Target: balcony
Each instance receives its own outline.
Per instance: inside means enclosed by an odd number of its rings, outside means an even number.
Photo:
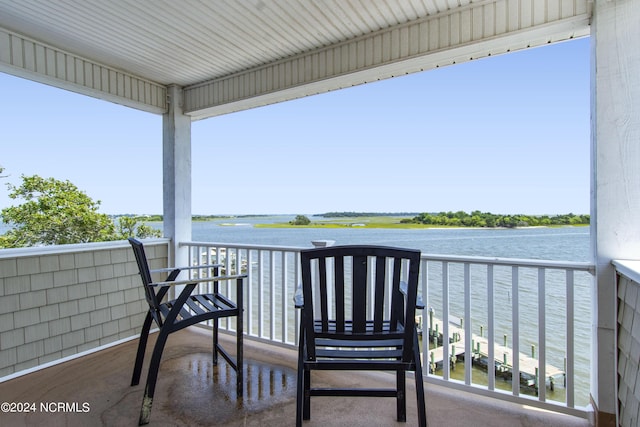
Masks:
[[[281,426],[293,425],[295,416],[295,382],[296,352],[292,349],[247,339],[245,367],[246,371],[245,395],[241,403],[236,400],[233,371],[222,361],[218,367],[211,367],[209,333],[199,328],[191,328],[172,335],[165,351],[150,425],[211,425],[242,426],[246,425]],[[115,426],[136,424],[144,385],[129,387],[132,360],[135,356],[136,342],[130,341],[49,368],[28,374],[0,384],[0,391],[3,401],[27,403],[36,402],[35,410],[30,413],[1,413],[2,425],[68,425],[75,426],[98,425]],[[539,425],[570,427],[589,426],[587,419],[537,409],[532,407],[453,390],[441,385],[429,384],[426,389],[428,423],[432,426],[516,426]],[[312,403],[312,417],[307,426],[342,426],[415,425],[417,419],[413,386],[408,381],[407,423],[396,423],[395,418],[395,402],[391,399],[359,399],[355,405],[350,399],[316,398]],[[395,382],[394,375],[381,374],[355,378],[342,376],[341,380],[350,383],[357,381],[363,385]],[[334,384],[338,376],[328,374],[324,380]],[[59,402],[73,405],[66,411],[58,406]]]
[[[415,317],[422,330],[423,366],[426,375],[428,420],[434,425],[524,425],[541,422],[551,425],[590,425],[588,405],[588,356],[576,350],[589,343],[590,314],[580,311],[592,280],[590,264],[527,260],[423,255],[421,270],[421,292],[429,308]],[[36,403],[33,414],[1,413],[10,425],[54,419],[63,424],[85,424],[89,420],[107,425],[132,424],[137,418],[143,386],[129,387],[131,364],[146,305],[131,250],[125,242],[5,250],[0,256],[0,375],[0,392],[4,401],[17,404]],[[242,402],[236,402],[229,378],[232,374],[223,365],[213,368],[210,361],[210,339],[198,328],[178,333],[164,352],[157,398],[151,422],[205,424],[217,419],[221,425],[235,425],[243,420],[288,425],[294,417],[297,313],[291,302],[299,277],[298,256],[301,248],[187,242],[190,264],[221,262],[228,273],[245,272],[249,274],[245,302],[247,393]],[[393,424],[393,401],[382,405],[377,400],[347,410],[350,426],[364,420],[385,420],[384,425]],[[343,424],[346,419],[332,419],[341,402],[315,398],[311,425]],[[146,243],[151,269],[166,266],[170,241],[163,239]],[[632,338],[633,314],[629,308],[620,317],[622,328]],[[631,379],[634,347],[625,343],[623,350],[629,362],[621,368]],[[621,284],[629,306],[637,285],[628,279]],[[638,409],[631,393],[624,393],[625,406]],[[370,375],[365,381],[393,381],[393,377]],[[535,354],[526,354],[531,336],[535,339]],[[234,322],[222,323],[222,328],[233,332]],[[220,401],[221,408],[211,409],[211,401]],[[327,375],[326,381],[337,381],[336,376]],[[407,414],[414,418],[415,410],[410,407]],[[495,360],[493,370],[487,360]],[[506,333],[504,323],[512,324]]]

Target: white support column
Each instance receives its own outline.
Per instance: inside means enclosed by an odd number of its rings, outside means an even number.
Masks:
[[[640,258],[640,54],[640,2],[633,0],[620,0],[606,1],[596,0],[593,4],[593,16],[591,34],[592,51],[591,55],[592,187],[592,250],[596,264],[596,283],[594,293],[594,307],[592,380],[591,395],[597,410],[597,425],[615,425],[617,408],[616,311],[616,292],[614,270],[611,264],[612,259]]]
[[[169,255],[169,261],[171,265],[186,265],[188,261],[188,251],[185,249],[179,250],[178,242],[191,240],[191,118],[183,113],[183,88],[176,86],[168,86],[169,106],[168,112],[163,117],[163,196],[164,236],[172,238],[173,250]]]

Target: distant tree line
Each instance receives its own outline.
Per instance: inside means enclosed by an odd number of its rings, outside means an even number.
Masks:
[[[590,215],[575,215],[571,213],[567,214],[550,216],[546,215],[503,215],[474,211],[470,213],[462,211],[456,212],[422,213],[410,219],[404,219],[400,221],[403,223],[412,223],[430,225],[450,226],[457,227],[487,227],[492,228],[496,227],[513,228],[517,227],[548,226],[587,225],[590,223]]]
[[[393,216],[413,216],[419,214],[415,212],[401,212],[391,213],[369,212],[328,212],[323,214],[316,214],[315,216],[327,218],[340,218],[345,217],[349,218],[362,217],[375,217],[386,216],[384,217]]]

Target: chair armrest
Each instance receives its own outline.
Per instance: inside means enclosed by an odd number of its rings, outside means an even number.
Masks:
[[[304,306],[304,297],[302,287],[301,285],[296,288],[296,290],[293,299],[295,306],[295,308],[303,308]]]
[[[248,277],[246,273],[241,275],[233,275],[215,276],[196,278],[185,280],[173,281],[157,282],[153,282],[148,285],[150,286],[161,286],[159,287],[167,286],[171,286],[192,284],[215,281],[219,281],[236,279]]]
[[[151,274],[159,273],[170,272],[175,270],[178,268],[163,268],[159,269],[155,269],[149,270]]]
[[[150,270],[151,273],[155,273],[170,272],[176,270],[176,269],[181,270],[189,270],[205,268],[212,268],[221,267],[224,265],[220,264],[211,264],[209,265],[199,265],[195,266],[177,267],[171,267],[158,269]]]
[[[421,295],[417,295],[416,304],[416,309],[424,309],[425,305],[422,299]],[[400,290],[403,294],[403,295],[407,296],[407,283],[401,280],[400,285]]]

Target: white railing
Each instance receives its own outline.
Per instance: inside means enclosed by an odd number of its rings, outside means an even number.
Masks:
[[[587,416],[590,372],[592,265],[587,263],[439,255],[423,255],[421,265],[421,294],[426,307],[416,318],[422,330],[423,366],[428,382],[434,382],[447,386],[581,416]],[[189,248],[190,265],[222,263],[224,272],[231,274],[246,273],[248,277],[245,287],[245,334],[251,338],[290,347],[296,347],[299,318],[292,301],[296,287],[300,280],[299,253],[302,247],[268,246],[199,242],[185,242],[180,245]],[[236,324],[223,322],[220,327],[233,331]],[[227,290],[232,295],[232,282]]]
[[[191,242],[180,245],[189,247],[189,265],[208,264],[222,264],[221,272],[231,274],[244,273],[248,275],[245,286],[245,314],[244,329],[247,336],[256,339],[287,346],[297,346],[297,336],[298,314],[293,305],[293,298],[296,286],[300,281],[299,253],[302,248],[296,247]],[[220,328],[235,331],[233,322],[227,324],[223,321]],[[233,295],[232,289],[227,288],[228,295]],[[234,287],[235,283],[228,283],[224,286]]]
[[[421,290],[426,303],[424,328],[422,348],[429,348],[429,340],[436,328],[441,336],[450,337],[450,344],[424,354],[425,368],[430,371],[427,380],[495,396],[499,394],[509,400],[523,400],[528,404],[559,410],[576,415],[586,416],[590,377],[592,264],[585,263],[495,258],[423,255],[421,267]],[[431,317],[450,320],[447,322],[431,321]],[[459,358],[464,360],[462,369],[455,363]],[[449,361],[433,369],[438,360]],[[442,356],[437,358],[431,354],[441,351]],[[472,357],[455,356],[459,354],[472,355]]]

